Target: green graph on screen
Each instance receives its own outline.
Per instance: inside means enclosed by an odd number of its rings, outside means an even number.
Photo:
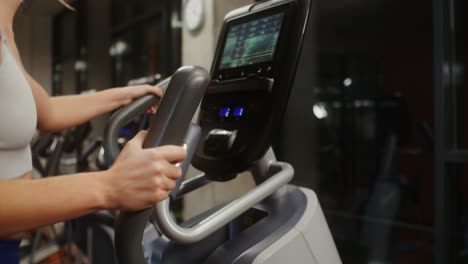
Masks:
[[[277,40],[279,34],[277,33],[271,33],[273,34],[269,34],[257,36],[246,40],[244,46],[244,51],[243,58],[256,56],[268,54],[272,56]]]

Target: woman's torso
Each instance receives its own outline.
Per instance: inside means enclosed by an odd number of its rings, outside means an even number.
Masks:
[[[30,143],[36,129],[37,119],[36,107],[30,86],[19,64],[16,60],[10,47],[7,38],[0,34],[0,52],[1,56],[0,63],[0,166],[1,170],[0,175],[0,179],[12,179],[29,173],[32,169],[32,165]]]
[[[0,180],[22,178],[31,178],[32,162],[30,143],[36,129],[37,119],[36,105],[28,82],[18,61],[16,60],[8,41],[6,37],[0,34]],[[0,240],[0,263],[19,263],[19,240],[13,240],[21,235],[11,237],[12,240]]]
[[[30,86],[22,70],[11,49],[10,44],[6,37],[0,33],[0,180],[11,179],[30,179],[31,175],[32,165],[30,143],[36,129],[37,118],[36,107]],[[9,238],[12,240],[0,240],[0,263],[19,263],[19,258],[18,251],[20,235]]]

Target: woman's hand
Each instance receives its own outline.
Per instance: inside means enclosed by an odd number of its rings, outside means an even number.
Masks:
[[[133,100],[137,99],[147,94],[154,94],[160,97],[163,95],[162,91],[159,87],[155,86],[147,85],[139,85],[135,86],[130,86],[119,88],[116,89],[123,95],[122,98],[123,98],[122,105],[123,106],[130,104]]]
[[[174,146],[165,146],[149,149],[143,149],[142,146],[147,133],[142,131],[127,143],[112,167],[104,174],[105,183],[110,187],[110,206],[115,209],[126,210],[140,210],[151,206],[159,202],[168,198],[168,194],[176,186],[176,181],[181,175],[181,169],[175,166],[174,164],[181,162],[186,158],[186,152],[182,147]]]

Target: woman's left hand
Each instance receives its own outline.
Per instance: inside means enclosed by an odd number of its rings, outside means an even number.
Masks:
[[[119,92],[123,93],[125,98],[122,103],[124,106],[129,104],[136,99],[137,99],[147,94],[154,94],[160,97],[162,96],[162,91],[159,87],[150,85],[139,85],[135,86],[129,86],[121,88],[118,88]]]

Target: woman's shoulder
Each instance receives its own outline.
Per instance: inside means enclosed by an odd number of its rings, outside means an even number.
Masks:
[[[7,44],[12,36],[14,36],[12,30],[8,30],[8,28],[2,24],[1,19],[0,21],[0,64],[1,64],[3,57],[3,52],[4,44]]]
[[[4,55],[4,50],[7,46],[19,62],[19,54],[17,54],[17,52],[14,33],[11,27],[7,26],[6,27],[2,25],[1,20],[0,23],[0,64],[2,61],[2,55]]]
[[[1,21],[0,23],[0,39],[2,43],[10,43],[14,41],[14,39],[15,35],[13,31],[10,27],[6,27],[2,26]]]

